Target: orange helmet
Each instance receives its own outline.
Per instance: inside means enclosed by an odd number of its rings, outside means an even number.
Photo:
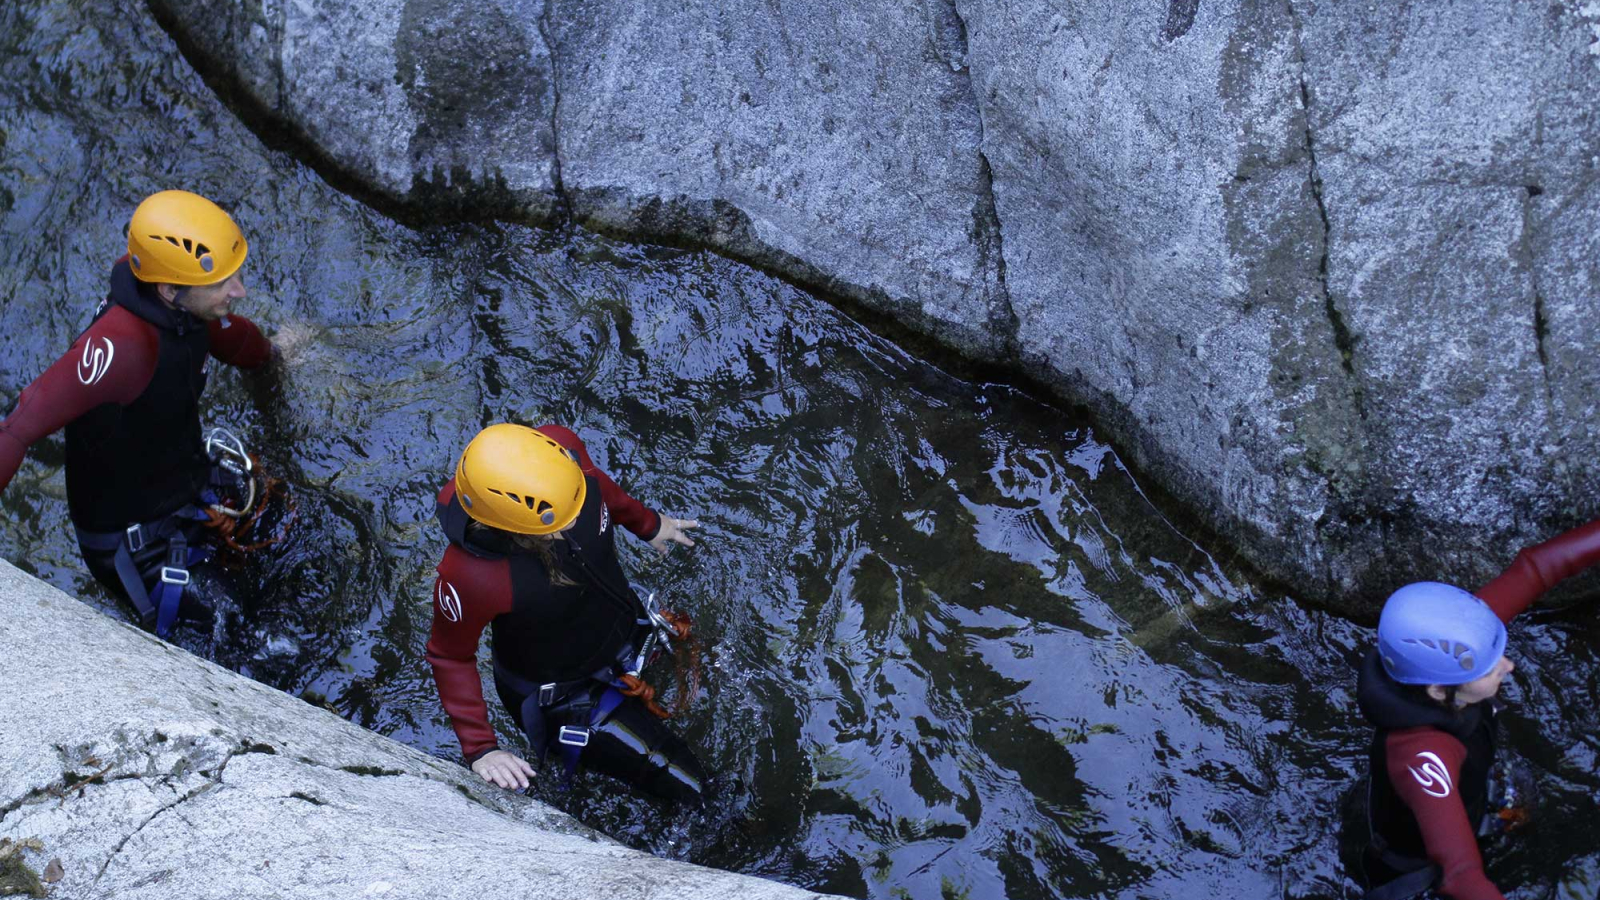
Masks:
[[[142,201],[134,212],[128,228],[129,262],[135,277],[142,281],[192,286],[213,284],[226,280],[240,268],[247,254],[247,244],[239,228],[228,214],[208,199],[187,191],[169,190],[156,193]]]
[[[566,528],[577,518],[586,497],[586,480],[575,458],[561,445],[538,430],[520,425],[505,423],[488,426],[468,443],[458,463],[455,479],[458,498],[469,515],[478,522],[504,531],[532,535],[550,534]]]

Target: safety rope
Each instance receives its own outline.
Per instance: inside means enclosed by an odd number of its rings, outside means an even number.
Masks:
[[[246,510],[238,513],[220,504],[213,504],[205,510],[207,519],[203,524],[214,531],[221,544],[241,555],[252,553],[281,542],[287,538],[290,529],[297,518],[297,505],[294,495],[289,492],[284,481],[270,476],[261,470],[258,458],[251,453],[251,471],[245,475],[254,501]],[[284,510],[277,533],[261,540],[244,542],[259,521],[274,498],[283,500]],[[257,490],[256,479],[261,483]]]
[[[673,637],[677,679],[677,693],[670,711],[662,708],[655,700],[656,689],[641,677],[629,674],[621,676],[622,687],[618,690],[625,696],[638,698],[650,713],[661,719],[668,719],[682,712],[698,692],[701,673],[700,667],[701,645],[698,637],[693,634],[692,620],[687,614],[670,610],[664,610],[659,614],[669,625],[673,633]]]

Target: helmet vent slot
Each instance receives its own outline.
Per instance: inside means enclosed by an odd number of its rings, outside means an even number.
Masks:
[[[182,241],[183,246],[186,252],[193,253],[193,242],[188,238],[183,238]]]
[[[194,253],[197,258],[210,253],[210,249],[203,243],[196,243],[195,246]]]

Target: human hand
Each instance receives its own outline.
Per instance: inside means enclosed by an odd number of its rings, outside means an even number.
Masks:
[[[316,335],[314,328],[306,323],[290,322],[280,326],[270,339],[273,349],[274,362],[280,365],[297,363],[312,343]]]
[[[677,543],[687,547],[694,547],[694,541],[686,534],[686,529],[698,527],[698,520],[686,519],[678,519],[663,515],[660,518],[660,526],[657,534],[649,543],[660,555],[665,555],[669,549],[669,542]]]
[[[533,767],[523,759],[508,751],[498,749],[489,752],[472,763],[471,767],[475,774],[487,781],[502,788],[522,790],[529,786],[529,777],[535,773]]]

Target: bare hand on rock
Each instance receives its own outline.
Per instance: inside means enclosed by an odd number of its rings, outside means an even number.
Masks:
[[[534,773],[533,767],[523,759],[508,751],[497,749],[486,754],[472,763],[471,769],[483,779],[502,788],[522,790],[529,786],[529,779]]]

